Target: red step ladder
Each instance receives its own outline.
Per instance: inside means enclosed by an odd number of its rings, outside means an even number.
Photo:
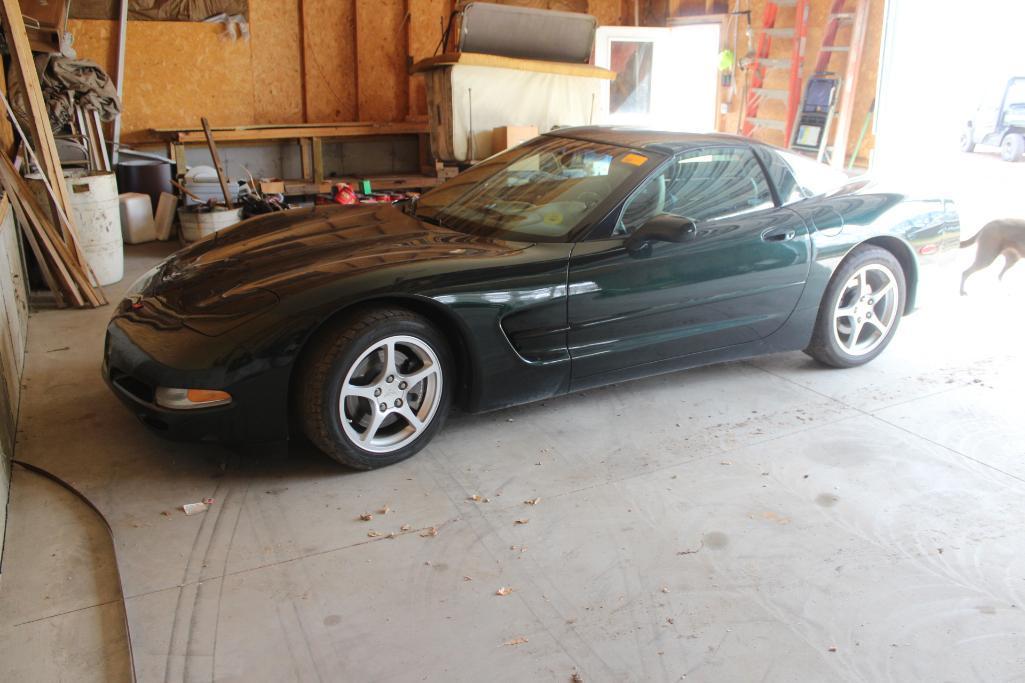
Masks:
[[[757,129],[773,129],[782,132],[784,144],[789,143],[795,118],[801,97],[802,75],[808,24],[808,0],[778,0],[766,3],[762,27],[758,34],[754,59],[750,67],[751,81],[746,97],[742,134],[751,137]],[[759,107],[766,100],[778,100],[785,103],[785,113],[782,119],[759,115]],[[765,87],[770,71],[784,71],[788,74],[787,89]],[[777,26],[781,7],[793,7],[793,17],[791,26]],[[781,44],[788,49],[789,57],[779,58],[773,56],[773,47]]]
[[[815,68],[815,73],[839,73],[839,69],[831,69],[831,62],[834,55],[846,55],[846,61],[836,108],[835,136],[831,145],[826,141],[827,147],[831,146],[830,163],[837,168],[844,168],[848,141],[852,124],[855,93],[866,39],[870,5],[868,0],[833,0]],[[850,25],[850,43],[845,45],[837,43],[841,27]]]

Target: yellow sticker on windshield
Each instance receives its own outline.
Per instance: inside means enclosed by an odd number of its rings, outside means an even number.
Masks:
[[[640,154],[630,153],[622,157],[621,162],[631,165],[638,166],[642,165],[648,161],[648,157]]]
[[[562,224],[563,220],[563,215],[559,212],[552,212],[544,215],[544,222],[549,224],[558,225]]]

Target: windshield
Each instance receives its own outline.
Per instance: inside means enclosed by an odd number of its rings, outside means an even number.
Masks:
[[[1017,105],[1025,105],[1025,78],[1017,78],[1011,81],[1008,87],[1005,102],[1005,106],[1009,107]]]
[[[823,195],[839,188],[848,183],[849,177],[846,173],[798,154],[776,149],[776,153],[785,160],[791,168],[804,196],[809,197]]]
[[[610,204],[634,187],[663,158],[659,155],[616,146],[564,138],[544,136],[491,158],[422,196],[418,204],[416,216],[462,232],[522,241],[566,242],[603,215]]]

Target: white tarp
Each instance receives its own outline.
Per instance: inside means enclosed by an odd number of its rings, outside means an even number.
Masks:
[[[451,67],[452,119],[452,148],[455,158],[450,161],[480,160],[492,154],[492,130],[497,127],[512,125],[534,125],[542,134],[558,127],[588,125],[599,122],[600,89],[603,79],[505,68],[456,64]],[[473,139],[472,158],[468,149],[471,132]]]

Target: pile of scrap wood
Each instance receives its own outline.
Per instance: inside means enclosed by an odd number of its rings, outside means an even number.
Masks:
[[[4,29],[12,61],[12,69],[17,71],[24,86],[30,114],[28,118],[29,136],[25,133],[14,115],[7,97],[0,94],[5,110],[0,116],[0,182],[5,192],[0,206],[10,201],[20,226],[41,270],[43,278],[53,293],[58,306],[94,307],[107,303],[82,251],[60,160],[57,153],[48,115],[19,3],[15,0],[0,0]],[[21,148],[39,169],[46,192],[45,200],[41,202],[27,185],[11,158],[14,146],[12,123],[22,142]]]

